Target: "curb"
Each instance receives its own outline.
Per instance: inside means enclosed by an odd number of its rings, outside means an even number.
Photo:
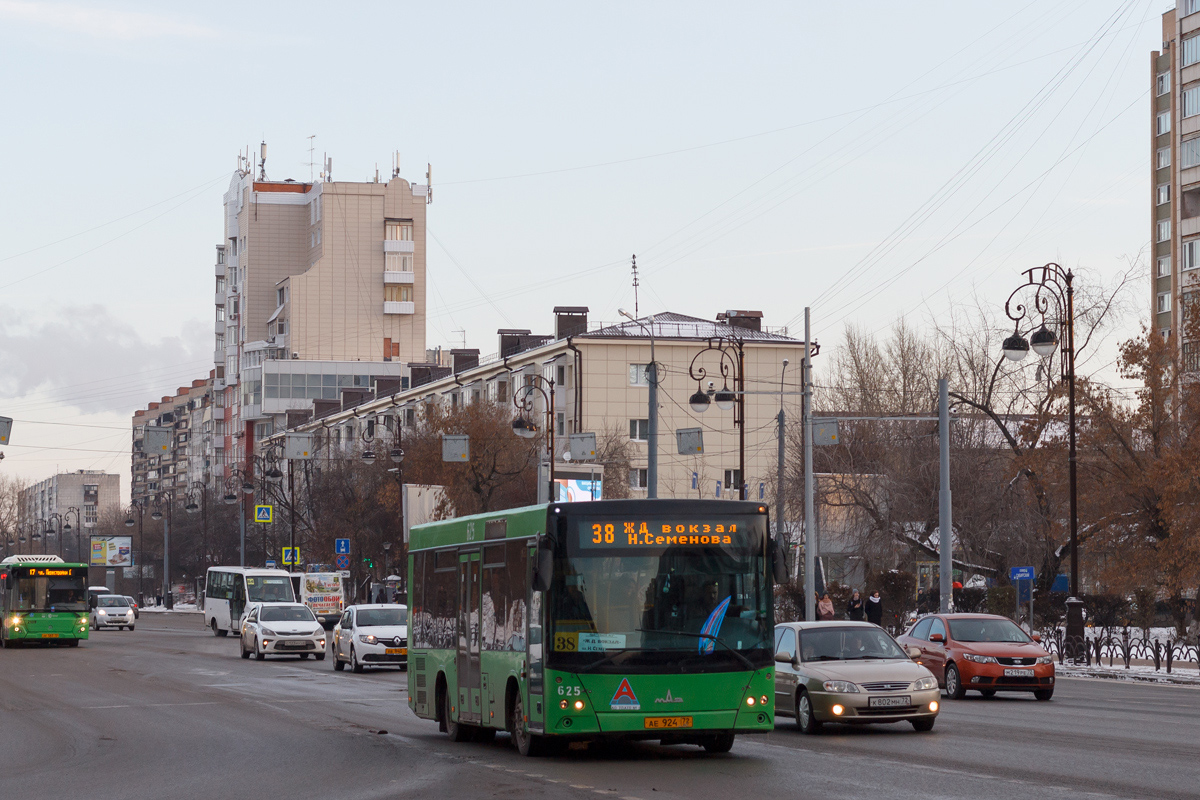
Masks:
[[[1200,676],[1195,678],[1164,673],[1148,673],[1127,671],[1105,670],[1099,670],[1083,668],[1066,668],[1056,665],[1056,676],[1066,678],[1083,678],[1165,685],[1172,685],[1200,687]]]

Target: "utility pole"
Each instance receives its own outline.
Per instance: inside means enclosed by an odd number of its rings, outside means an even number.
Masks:
[[[805,614],[805,619],[813,622],[816,618],[816,569],[817,547],[814,514],[812,450],[813,446],[811,361],[810,310],[807,306],[804,312],[805,327],[804,346],[804,361],[802,371],[802,417],[803,439],[804,492]]]
[[[168,493],[166,501],[167,508],[163,520],[163,534],[164,538],[163,551],[163,599],[165,608],[169,610],[173,608],[173,600],[170,588],[170,563],[169,554],[170,526],[172,514],[173,495]]]
[[[780,409],[777,417],[778,431],[777,474],[776,507],[776,537],[782,536],[784,530],[785,506],[784,493],[785,441],[784,383],[789,360],[785,358],[782,362],[780,393]]]
[[[953,545],[949,447],[950,435],[948,395],[948,379],[940,378],[938,382],[939,400],[940,500],[939,521],[939,546],[940,598],[939,608],[941,613],[949,613],[953,610],[952,565]]]
[[[648,319],[647,329],[650,337],[650,347],[651,361],[648,368],[648,441],[647,468],[647,499],[657,499],[658,477],[658,377],[655,359],[654,318],[652,314]]]
[[[294,490],[294,461],[288,458],[288,487],[290,519],[290,547],[292,548],[293,566],[296,566],[298,561],[295,550],[296,542],[296,512]]]

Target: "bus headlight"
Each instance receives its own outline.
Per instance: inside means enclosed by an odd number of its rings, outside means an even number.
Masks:
[[[18,615],[14,615],[9,618],[8,623],[12,626],[18,626],[22,623],[22,618]]]
[[[752,696],[750,696],[746,698],[747,706],[751,706],[755,705],[756,701],[756,699]]]
[[[584,708],[584,701],[580,700],[576,700],[574,703],[575,710],[580,711]]]

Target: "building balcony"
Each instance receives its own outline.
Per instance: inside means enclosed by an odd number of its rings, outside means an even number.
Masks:
[[[215,266],[215,277],[224,277],[226,274],[226,265],[223,263],[217,263]]]
[[[226,296],[225,292],[216,292],[214,296],[214,304],[217,306],[224,307],[226,304]]]
[[[214,364],[223,365],[225,362],[225,355],[224,348],[219,348],[214,351]]]
[[[411,301],[384,301],[383,306],[383,314],[409,315],[415,314],[415,303]]]
[[[415,273],[410,271],[384,271],[384,284],[413,284],[415,279]]]
[[[1200,233],[1200,216],[1187,218],[1180,219],[1180,236],[1188,236]]]
[[[414,242],[410,240],[384,240],[383,244],[385,253],[389,253],[410,254],[414,252]]]
[[[226,331],[226,321],[222,319],[216,319],[214,326],[214,333],[220,334],[224,334]]]

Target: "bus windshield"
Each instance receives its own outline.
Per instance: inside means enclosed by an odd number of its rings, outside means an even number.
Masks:
[[[578,518],[568,533],[565,557],[558,558],[549,598],[550,645],[547,666],[575,671],[624,672],[641,667],[649,671],[668,666],[684,673],[754,669],[772,663],[772,618],[764,552],[766,518],[724,516],[707,520],[649,518],[630,521]]]
[[[14,571],[8,609],[16,611],[57,612],[85,612],[89,610],[85,568],[69,568],[38,567]]]
[[[245,576],[247,602],[295,602],[295,596],[290,578],[286,576]]]

